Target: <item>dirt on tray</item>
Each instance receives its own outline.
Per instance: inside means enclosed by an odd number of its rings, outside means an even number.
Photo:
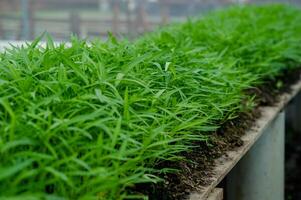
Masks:
[[[209,134],[211,139],[210,146],[204,142],[193,143],[197,147],[189,152],[184,152],[180,155],[186,159],[176,162],[162,162],[157,168],[170,167],[180,170],[176,173],[162,174],[158,175],[164,179],[164,181],[154,184],[138,184],[132,190],[136,192],[148,195],[150,200],[181,200],[186,198],[192,192],[201,191],[201,188],[207,185],[213,175],[211,170],[214,166],[214,160],[229,151],[241,146],[244,142],[240,139],[247,129],[251,128],[254,123],[261,115],[258,107],[274,105],[278,100],[280,95],[290,91],[290,86],[297,82],[300,78],[301,70],[299,69],[289,72],[285,71],[282,76],[277,77],[272,80],[266,80],[261,86],[247,90],[246,93],[252,95],[256,95],[256,99],[257,107],[250,112],[246,113],[240,113],[238,117],[225,123],[215,132]]]

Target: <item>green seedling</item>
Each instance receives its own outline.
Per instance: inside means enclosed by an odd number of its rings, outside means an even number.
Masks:
[[[160,173],[176,171],[176,169],[160,168],[154,167],[160,162],[168,160],[176,161],[184,158],[178,156],[180,152],[192,150],[192,141],[201,141],[210,144],[210,132],[215,131],[224,122],[237,116],[239,112],[245,112],[254,107],[254,97],[246,97],[245,90],[263,83],[264,79],[281,75],[283,71],[295,69],[301,62],[301,11],[292,7],[277,5],[266,6],[240,6],[214,12],[200,19],[193,19],[183,24],[172,25],[139,38],[133,42],[115,39],[112,34],[107,42],[97,41],[89,42],[72,37],[70,45],[54,45],[51,38],[47,36],[47,47],[39,47],[40,38],[30,44],[19,47],[10,47],[0,55],[0,199],[79,199],[83,200],[102,199],[145,199],[144,194],[134,194],[127,191],[139,183],[155,183],[161,181]],[[241,106],[242,101],[247,99],[247,106]]]

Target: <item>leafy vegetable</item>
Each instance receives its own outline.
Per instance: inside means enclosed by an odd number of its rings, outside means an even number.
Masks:
[[[125,40],[118,41],[112,35],[107,42],[95,41],[89,43],[72,37],[71,45],[54,45],[50,36],[46,38],[48,44],[44,48],[38,46],[40,39],[21,47],[10,47],[0,57],[0,199],[110,199],[143,198],[143,195],[127,193],[128,189],[138,183],[157,182],[162,178],[153,175],[175,169],[153,169],[161,160],[175,160],[182,159],[177,153],[191,149],[191,141],[209,141],[208,131],[214,131],[225,121],[236,117],[238,113],[247,109],[240,104],[246,97],[244,90],[262,83],[265,77],[274,77],[301,64],[301,17],[300,10],[290,7],[278,5],[257,6],[235,7],[215,12],[203,18],[167,27],[142,37],[131,43]],[[248,105],[253,105],[252,98],[248,97],[249,101]]]

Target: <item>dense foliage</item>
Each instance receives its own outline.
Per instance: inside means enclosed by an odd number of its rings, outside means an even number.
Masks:
[[[119,41],[112,36],[107,42],[96,41],[89,43],[73,38],[71,44],[55,46],[48,36],[46,47],[39,47],[39,39],[22,47],[10,47],[5,52],[0,54],[0,199],[112,199],[139,198],[138,194],[128,194],[127,189],[138,183],[159,181],[154,165],[163,160],[177,160],[179,152],[191,149],[191,141],[210,141],[209,131],[214,131],[224,122],[237,116],[238,112],[252,108],[254,103],[251,97],[242,92],[248,88],[261,84],[263,79],[281,74],[284,69],[291,69],[301,64],[301,11],[284,5],[258,6],[236,7],[214,12],[198,20],[191,20],[184,24],[174,25],[149,34],[133,42],[123,40]],[[173,169],[161,169],[162,172]],[[247,103],[241,104],[242,100]]]

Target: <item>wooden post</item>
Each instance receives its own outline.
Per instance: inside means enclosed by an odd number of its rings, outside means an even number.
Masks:
[[[34,17],[34,7],[33,0],[21,0],[21,24],[20,22],[21,27],[20,30],[21,28],[19,39],[28,40],[32,40],[35,36]]]
[[[130,0],[127,0],[126,3],[126,11],[127,27],[127,33],[129,38],[132,38],[133,36],[132,20],[132,12],[133,10],[131,8],[131,3],[134,3]]]
[[[137,15],[135,16],[137,16],[136,20],[137,30],[140,32],[144,32],[148,30],[148,26],[146,10],[145,9],[146,1],[144,0],[139,0],[138,2],[137,9],[137,13],[136,11]]]
[[[29,1],[27,0],[21,0],[21,11],[22,15],[21,20],[21,39],[23,39],[25,40],[30,38],[30,28],[29,11],[30,13],[29,8]]]
[[[162,0],[160,1],[161,7],[160,5],[161,20],[161,24],[163,25],[167,23],[169,19],[169,11],[168,4],[168,0]]]
[[[116,34],[118,33],[119,29],[119,21],[120,9],[119,0],[113,0],[113,15],[112,26],[112,30],[113,34],[117,35]]]
[[[35,13],[34,0],[29,0],[29,39],[32,40],[35,38],[35,28],[34,17]]]
[[[81,24],[80,20],[79,13],[75,11],[71,11],[70,14],[70,29],[71,33],[79,37],[81,36],[80,25]]]

